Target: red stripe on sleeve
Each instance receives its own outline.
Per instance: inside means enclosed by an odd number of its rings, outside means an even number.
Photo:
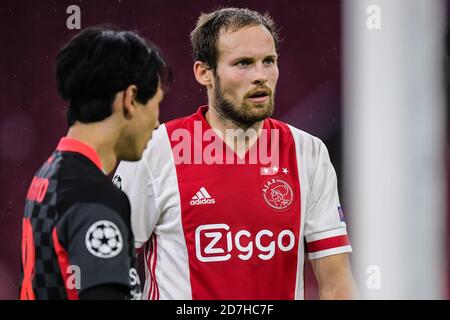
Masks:
[[[326,250],[328,249],[340,247],[349,245],[350,243],[347,235],[340,235],[342,236],[337,236],[318,240],[307,243],[307,252],[310,253]]]
[[[156,273],[155,268],[156,270],[157,256],[157,239],[155,234],[154,237],[154,259],[153,263],[152,272],[154,278],[155,286],[155,300],[159,300],[159,289],[158,284],[156,278]]]
[[[58,260],[59,265],[67,295],[69,300],[79,300],[78,293],[76,288],[68,288],[67,283],[68,285],[68,276],[67,271],[70,264],[67,251],[63,248],[59,241],[56,229],[56,226],[53,230],[52,235],[54,247]]]
[[[149,281],[149,290],[147,298],[147,300],[153,300],[154,284],[154,277],[153,277],[151,264],[153,253],[154,253],[153,248],[153,244],[152,237],[146,244],[146,249],[145,260],[147,267],[148,273],[150,278]],[[147,278],[147,274],[146,272],[146,276]]]
[[[24,274],[21,288],[20,297],[21,300],[35,300],[36,298],[33,289],[32,283],[35,273],[35,246],[34,242],[32,225],[30,219],[24,217],[23,221],[22,242],[22,258],[23,270]]]

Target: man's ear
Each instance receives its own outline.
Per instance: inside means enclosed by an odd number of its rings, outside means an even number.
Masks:
[[[202,85],[208,87],[212,86],[213,84],[213,74],[212,69],[209,65],[205,63],[200,61],[196,61],[193,66],[193,69],[196,80]]]
[[[129,85],[124,91],[122,104],[123,102],[123,107],[122,111],[124,116],[128,120],[132,118],[135,112],[136,105],[135,100],[136,100],[137,90],[138,90],[136,85]]]

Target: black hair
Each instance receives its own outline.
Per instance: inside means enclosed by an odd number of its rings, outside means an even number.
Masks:
[[[112,115],[112,106],[116,93],[127,88],[131,83],[138,87],[136,99],[140,103],[144,104],[155,95],[159,83],[165,89],[171,80],[171,70],[159,49],[151,42],[142,38],[136,32],[118,30],[113,27],[93,27],[85,29],[75,36],[61,49],[56,58],[56,78],[58,92],[63,99],[69,101],[69,107],[67,113],[68,126],[73,125],[77,121],[87,123],[100,121]]]

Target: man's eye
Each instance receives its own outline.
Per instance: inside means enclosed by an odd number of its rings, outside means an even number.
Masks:
[[[240,67],[246,67],[250,65],[250,61],[246,60],[244,60],[237,62],[236,66],[237,65]]]
[[[272,58],[268,58],[264,60],[264,64],[269,65],[276,63],[274,62],[276,61]]]

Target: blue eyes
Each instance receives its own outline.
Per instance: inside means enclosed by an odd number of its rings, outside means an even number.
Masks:
[[[242,68],[246,68],[247,67],[253,63],[253,61],[245,60],[243,60],[238,62],[234,65],[236,65]],[[269,66],[275,64],[275,60],[271,58],[267,58],[269,59],[265,59],[263,62],[264,65]]]
[[[240,61],[236,64],[241,67],[246,67],[250,65],[250,62],[248,61]]]

